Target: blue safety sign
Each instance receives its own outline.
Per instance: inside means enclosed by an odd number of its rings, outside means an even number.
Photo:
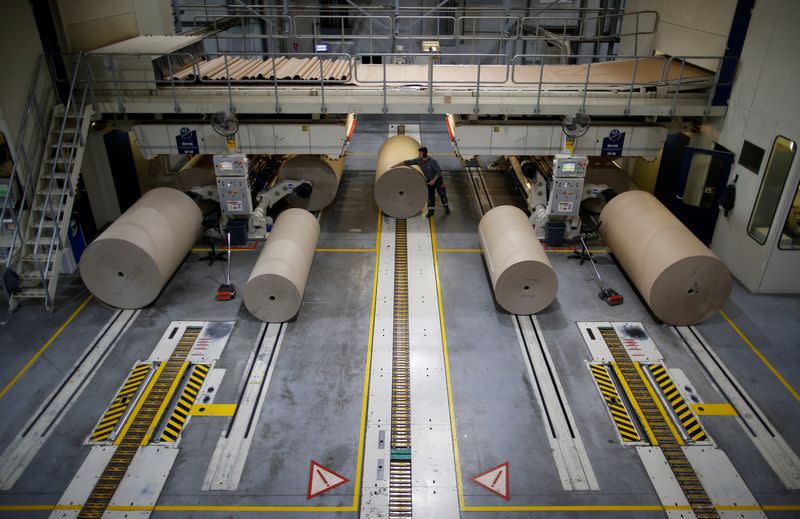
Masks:
[[[176,141],[178,154],[199,154],[199,145],[196,130],[191,130],[186,127],[182,127],[178,135],[176,135]]]
[[[613,129],[609,132],[608,136],[603,138],[601,152],[601,156],[610,156],[617,157],[622,155],[622,151],[624,144],[625,132],[622,132],[618,129]]]

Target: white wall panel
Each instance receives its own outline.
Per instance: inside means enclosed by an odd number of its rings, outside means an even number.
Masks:
[[[797,29],[800,24],[800,14],[791,0],[759,0],[755,5],[728,111],[719,140],[720,144],[739,154],[744,138],[766,150],[758,176],[735,163],[730,178],[738,175],[736,205],[727,217],[719,216],[711,249],[720,256],[740,281],[752,291],[800,293],[800,278],[795,273],[800,261],[800,251],[784,251],[777,248],[777,242],[800,175],[800,158],[796,156],[769,235],[765,244],[761,245],[747,234],[747,228],[773,142],[778,134],[800,143],[800,99],[793,93],[800,78],[800,62],[796,59]]]
[[[308,125],[298,124],[281,124],[275,126],[275,144],[277,153],[311,153],[310,144],[310,133],[308,130]]]
[[[345,142],[346,132],[344,125],[332,124],[309,125],[309,134],[310,150],[315,154],[327,154],[336,157],[340,155]]]
[[[246,130],[248,135],[247,152],[256,154],[260,153],[275,154],[275,136],[274,129],[272,124],[254,124],[252,125],[242,125]],[[240,127],[240,133],[243,131]],[[246,145],[243,142],[242,146]]]
[[[490,154],[501,155],[511,153],[521,148],[525,148],[527,135],[527,126],[499,125],[491,126],[491,135]]]

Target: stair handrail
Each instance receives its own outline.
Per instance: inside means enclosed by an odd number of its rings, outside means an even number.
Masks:
[[[59,226],[60,222],[59,211],[53,212],[50,201],[54,186],[59,157],[64,158],[64,136],[71,108],[75,109],[76,86],[79,84],[80,68],[84,61],[85,53],[79,53],[77,58],[72,77],[67,101],[65,105],[64,115],[59,133],[59,137],[50,174],[47,193],[44,200],[42,214],[38,225],[33,257],[35,266],[40,275],[45,293],[45,303],[47,307],[53,306],[47,286],[49,280],[47,274],[52,258],[53,249],[60,240]],[[63,202],[68,184],[71,192],[73,192],[70,179],[71,167],[74,161],[76,149],[76,139],[82,139],[81,131],[83,111],[85,107],[86,94],[89,88],[88,79],[81,100],[80,112],[75,114],[76,124],[69,159],[64,160],[65,180],[58,202]],[[45,219],[49,214],[53,222],[53,233],[48,248],[47,259],[43,268],[42,264],[39,259],[39,249],[42,238],[42,232]]]
[[[11,218],[14,226],[14,230],[9,248],[9,252],[6,261],[6,267],[10,269],[14,256],[14,252],[17,239],[22,229],[18,216],[13,207],[9,207],[9,201],[15,189],[15,181],[18,181],[20,167],[24,164],[28,165],[30,169],[30,158],[24,150],[25,136],[34,106],[39,110],[35,95],[42,63],[45,55],[40,55],[36,61],[31,81],[31,86],[22,120],[20,124],[20,128],[16,150],[13,160],[13,166],[8,185],[8,190],[0,211],[0,223],[6,219],[6,213],[10,208]],[[33,176],[31,172],[27,175],[19,202],[21,210],[27,200],[27,195]]]
[[[86,69],[86,74],[85,85],[81,94],[81,98],[80,107],[76,109],[76,124],[71,143],[69,163],[74,168],[79,145],[85,146],[85,138],[82,131],[85,115],[87,97],[92,90],[90,72],[88,65],[88,60],[84,60],[83,65]],[[64,206],[67,193],[71,196],[75,196],[75,187],[72,183],[71,177],[73,173],[71,169],[66,174],[65,182],[58,197],[57,209],[55,212],[56,217],[54,223],[56,230],[60,227],[62,217],[67,218],[72,215],[61,214],[61,208]],[[53,261],[53,255],[57,244],[56,239],[56,234],[54,231],[48,250],[47,259],[44,269],[45,273],[50,272],[50,266]]]

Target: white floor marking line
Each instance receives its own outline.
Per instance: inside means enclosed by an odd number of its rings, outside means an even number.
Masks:
[[[725,453],[720,449],[704,446],[684,446],[682,449],[697,475],[710,500],[716,506],[760,507],[758,503],[741,477]],[[729,518],[751,518],[756,519],[767,518],[762,510],[717,510],[722,519]]]
[[[254,350],[248,363],[249,370],[245,372],[236,411],[228,426],[219,439],[206,473],[202,490],[237,490],[253,438],[252,433],[260,415],[262,409],[284,335],[286,326],[278,323],[264,323],[259,332],[257,346]]]
[[[712,383],[736,410],[738,415],[736,419],[775,473],[787,488],[793,490],[800,489],[800,460],[791,448],[745,390],[733,376],[695,327],[674,327],[677,334],[704,369]]]
[[[520,346],[530,380],[539,403],[549,443],[553,452],[554,459],[564,490],[598,490],[599,486],[579,433],[564,391],[535,316],[511,316],[517,333]]]
[[[367,519],[387,517],[389,508],[389,472],[390,450],[391,413],[392,352],[393,344],[393,309],[395,230],[394,219],[384,217],[382,221],[381,240],[379,247],[378,279],[375,305],[374,326],[368,400],[368,410],[364,446],[364,455],[360,510],[360,517]]]
[[[680,506],[689,507],[689,503],[660,448],[656,447],[638,446],[636,449],[662,505],[666,507]],[[687,519],[696,515],[690,510],[676,510],[666,509],[665,513],[669,519]]]
[[[137,506],[154,507],[169,475],[179,451],[177,447],[160,445],[150,445],[139,448],[108,507],[128,507],[133,503]],[[102,519],[146,519],[152,514],[152,509],[144,510],[106,510]]]
[[[57,503],[60,506],[82,506],[88,498],[106,466],[113,455],[116,447],[112,446],[93,446],[88,455]],[[50,514],[49,519],[76,519],[81,510],[75,510],[55,510]]]
[[[419,215],[407,220],[408,278],[411,395],[413,511],[415,517],[434,517],[438,519],[459,518],[459,508],[455,461],[445,369],[432,242],[428,219]]]
[[[59,385],[50,395],[7,448],[0,458],[0,490],[11,489],[61,420],[98,370],[120,338],[139,315],[140,310],[117,310],[85,350]]]

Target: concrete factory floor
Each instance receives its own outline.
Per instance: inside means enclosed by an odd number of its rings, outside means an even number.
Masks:
[[[563,393],[558,397],[569,410],[597,481],[598,490],[565,490],[554,461],[549,412],[542,409],[518,335],[517,320],[495,305],[476,230],[481,215],[472,183],[454,158],[441,119],[419,119],[423,139],[444,168],[453,214],[445,217],[439,206],[434,223],[457,444],[456,457],[463,499],[462,517],[516,518],[555,512],[564,517],[664,516],[661,503],[636,448],[622,444],[587,364],[593,358],[576,322],[641,322],[673,373],[682,371],[700,402],[713,404],[729,402],[673,327],[657,324],[610,256],[600,253],[598,267],[607,283],[625,297],[624,305],[611,307],[601,302],[590,266],[569,258],[566,250],[548,253],[559,278],[558,300],[535,317]],[[337,200],[320,215],[322,233],[298,318],[287,323],[261,411],[253,420],[252,442],[237,489],[202,491],[204,478],[221,434],[233,419],[228,416],[193,416],[182,432],[179,451],[151,516],[220,518],[261,511],[279,517],[358,516],[354,495],[360,490],[367,375],[379,217],[371,195],[376,148],[386,138],[387,118],[360,119]],[[224,277],[224,264],[199,262],[202,251],[191,253],[154,304],[142,310],[72,404],[11,490],[0,490],[0,517],[48,517],[91,449],[84,443],[136,362],[147,359],[172,321],[236,321],[235,328],[215,367],[226,370],[214,398],[214,404],[237,403],[262,323],[251,317],[239,297],[231,302],[216,302],[213,295]],[[737,283],[722,312],[695,328],[794,453],[800,452],[800,355],[800,297],[754,296]],[[57,310],[50,314],[34,304],[21,308],[0,327],[0,451],[8,448],[115,312],[89,296],[77,277],[64,281]],[[728,457],[768,517],[790,517],[800,513],[800,496],[785,486],[751,440],[751,435],[736,416],[707,414],[700,417],[707,434]],[[509,461],[510,496],[507,501],[472,482],[469,478]],[[349,481],[309,500],[309,466],[313,459]],[[494,204],[522,202],[507,175],[484,171],[487,188]],[[240,251],[233,253],[232,282],[242,290],[258,252]],[[340,507],[321,514],[318,507]]]

